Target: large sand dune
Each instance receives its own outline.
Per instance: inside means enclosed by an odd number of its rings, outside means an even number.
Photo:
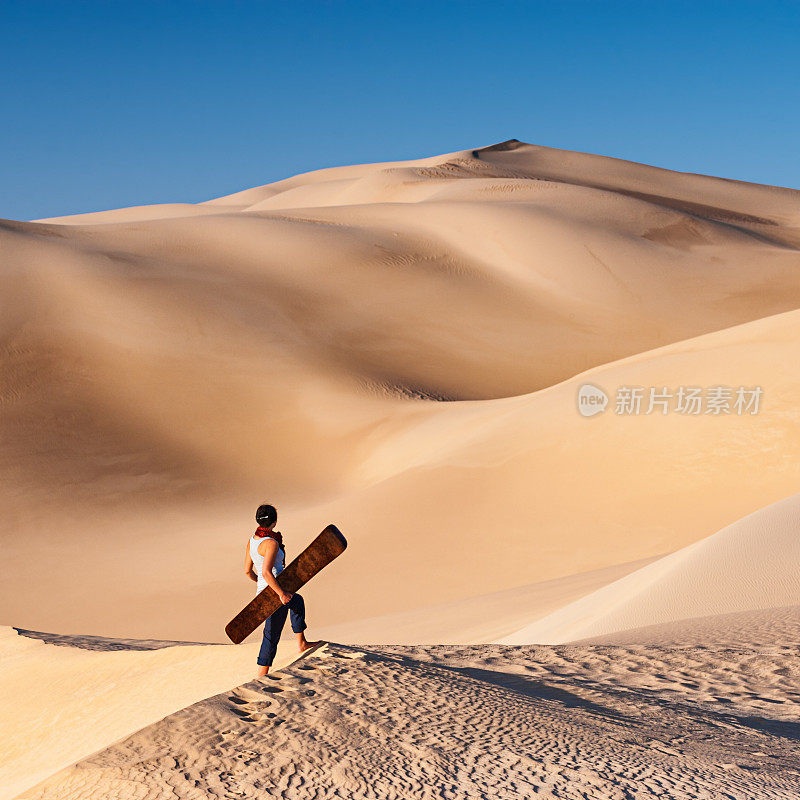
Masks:
[[[514,142],[417,161],[321,170],[203,204],[152,206],[32,223],[2,223],[0,490],[4,511],[0,533],[8,576],[0,591],[0,622],[62,632],[219,641],[224,622],[252,591],[239,564],[255,505],[267,498],[278,505],[291,554],[331,520],[340,525],[353,545],[344,559],[307,592],[314,624],[339,626],[388,615],[397,621],[426,607],[457,603],[553,580],[582,585],[580,576],[662,556],[796,491],[800,477],[795,369],[800,345],[799,194],[791,190],[746,184]],[[601,386],[760,385],[765,391],[757,416],[578,416],[574,396],[585,380]],[[463,641],[478,623],[483,639],[510,633],[475,611],[448,625],[452,641]],[[533,620],[555,607],[537,589],[516,610]]]
[[[797,673],[800,585],[795,575],[800,479],[800,193],[512,142],[420,160],[323,169],[199,204],[171,203],[30,222],[0,222],[0,547],[0,623],[61,635],[1,630],[4,757],[0,761],[3,798],[246,796],[271,790],[296,797],[491,796],[784,798],[797,794]],[[348,552],[305,590],[313,630],[334,641],[395,647],[330,646],[273,678],[248,684],[256,645],[208,647],[152,640],[222,641],[224,624],[253,592],[240,564],[256,504],[275,502],[291,556],[328,522],[337,522],[351,542]],[[761,387],[759,414],[614,414],[618,388]],[[575,398],[585,382],[607,391],[611,407],[590,419],[578,414]]]

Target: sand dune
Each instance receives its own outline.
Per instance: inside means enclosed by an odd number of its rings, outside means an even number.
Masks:
[[[739,612],[722,613],[626,629],[581,640],[580,644],[636,646],[641,645],[673,649],[711,646],[715,648],[765,653],[783,654],[793,662],[796,651],[795,639],[800,626],[800,606],[785,606]]]
[[[0,622],[60,635],[2,633],[3,798],[247,796],[280,791],[295,797],[491,796],[784,798],[798,794],[796,658],[800,613],[796,531],[800,516],[800,426],[795,365],[800,361],[800,193],[512,142],[418,160],[320,170],[197,204],[169,203],[29,222],[0,222],[0,482],[2,563]],[[347,553],[305,590],[313,632],[338,641],[268,680],[251,682],[255,647],[159,646],[153,639],[221,642],[225,622],[253,593],[240,564],[255,505],[265,499],[277,504],[291,557],[327,523],[336,522],[351,542]],[[759,414],[615,414],[619,387],[762,387]],[[577,414],[576,394],[587,381],[607,391],[610,409],[590,419]],[[580,640],[575,646],[511,646]]]
[[[532,796],[621,800],[625,798],[788,798],[800,792],[800,762],[797,755],[798,666],[785,649],[759,654],[747,648],[718,648],[706,646],[676,650],[653,647],[504,647],[500,646],[359,648],[332,645],[274,677],[248,683],[186,708],[56,774],[19,796],[27,800],[53,800],[77,797],[176,798],[284,795],[299,798],[360,797],[379,798],[488,796],[513,799]],[[792,635],[782,642],[797,649],[797,616]]]
[[[0,589],[0,621],[35,629],[205,641],[221,641],[223,624],[251,591],[238,565],[255,504],[268,498],[280,507],[282,528],[294,553],[331,520],[339,524],[354,546],[324,581],[308,588],[314,625],[336,626],[389,615],[409,634],[408,615],[427,607],[466,602],[470,619],[452,613],[451,642],[477,629],[489,639],[510,633],[476,618],[476,598],[650,559],[702,539],[735,519],[795,492],[800,478],[794,371],[798,344],[798,193],[513,143],[416,161],[322,170],[195,206],[146,207],[38,223],[4,223],[0,232],[5,264],[0,321],[3,550],[10,577]],[[601,386],[761,385],[766,395],[758,417],[580,417],[575,411],[576,388],[587,379]],[[539,592],[526,593],[520,611],[533,621],[555,607]],[[40,601],[46,592],[57,592],[59,603]],[[42,558],[70,569],[43,568]]]
[[[390,639],[395,644],[471,644],[498,641],[502,636],[517,632],[520,627],[604,586],[648,563],[651,559],[642,560],[599,569],[439,604],[315,628],[315,635],[330,641],[345,641],[351,644],[372,644]]]
[[[753,513],[711,536],[652,563],[601,588],[503,639],[508,644],[557,643],[700,617],[800,605],[800,579],[796,567],[800,554],[800,541],[797,534],[800,523],[800,494]]]
[[[253,647],[182,646],[151,650],[95,650],[72,646],[57,646],[17,635],[15,630],[3,627],[0,631],[2,719],[3,756],[0,760],[0,798],[11,798],[69,764],[181,708],[246,680],[252,673]]]
[[[257,645],[233,646],[184,645],[174,642],[122,640],[30,634],[22,636],[10,628],[0,628],[0,732],[4,742],[0,766],[0,799],[6,800],[82,758],[186,706],[246,681],[252,676]],[[282,643],[276,661],[276,672],[297,657],[292,648]]]
[[[93,212],[61,217],[55,217],[39,221],[62,224],[92,224],[118,222],[126,222],[157,219],[167,219],[177,217],[188,217],[217,213],[214,209],[201,204],[181,203],[173,203],[128,207],[109,211]]]
[[[510,585],[522,586],[532,575],[541,580],[656,555],[701,539],[700,530],[712,531],[761,504],[757,499],[777,490],[771,501],[791,493],[797,484],[796,445],[792,364],[795,335],[787,333],[800,319],[790,315],[744,326],[599,369],[532,396],[448,409],[451,427],[429,425],[394,443],[366,465],[378,470],[382,481],[322,508],[355,534],[379,524],[391,535],[383,541],[356,536],[350,562],[361,566],[359,583],[380,609],[382,576],[399,568],[425,588],[427,598],[437,597],[444,563],[464,574],[463,594],[473,585],[473,596]],[[685,380],[696,386],[712,373],[723,383],[737,383],[736,375],[748,375],[747,384],[771,385],[772,399],[762,415],[724,419],[653,415],[642,417],[607,415],[585,420],[572,411],[577,386],[587,380],[603,386],[675,384]],[[419,540],[425,559],[409,549],[402,521],[405,508],[415,508],[430,524],[431,535]],[[349,576],[342,570],[328,579],[346,593]],[[401,443],[418,461],[396,465]]]
[[[696,540],[746,512],[791,493],[796,485],[797,448],[793,364],[797,360],[796,315],[790,313],[608,366],[534,395],[483,403],[413,404],[369,437],[351,481],[358,487],[325,504],[296,509],[284,529],[304,543],[296,531],[318,531],[322,520],[337,520],[354,545],[321,585],[309,587],[309,597],[319,601],[318,625],[407,610],[655,556]],[[121,633],[200,640],[219,636],[227,616],[246,599],[247,583],[239,576],[237,530],[248,525],[249,507],[223,518],[224,508],[214,516],[205,509],[203,519],[163,515],[158,528],[170,534],[160,538],[141,520],[108,518],[108,536],[97,524],[84,564],[74,566],[69,576],[49,575],[47,584],[62,587],[71,601],[66,608],[43,604],[33,611],[34,582],[21,581],[13,598],[26,626],[69,631],[63,625],[109,624],[104,633]],[[768,401],[759,415],[726,418],[666,416],[581,418],[574,410],[576,387],[587,378],[601,386],[703,383],[711,372],[721,382],[769,386]],[[134,620],[125,606],[97,609],[69,592],[77,573],[88,584],[138,606]],[[384,581],[392,573],[425,594],[398,592]],[[38,540],[16,543],[16,552],[36,551]],[[115,552],[126,556],[125,571],[114,569]],[[176,573],[175,563],[191,564],[193,573]],[[147,550],[155,546],[164,560],[154,563]],[[453,567],[442,581],[442,564]],[[408,508],[416,521],[408,526]],[[69,540],[58,546],[69,553]]]

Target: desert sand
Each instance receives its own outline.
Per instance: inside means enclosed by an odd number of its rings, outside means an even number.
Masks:
[[[27,222],[0,221],[0,473],[2,581],[4,732],[12,745],[0,763],[4,797],[90,797],[231,796],[270,787],[291,797],[498,796],[628,797],[790,797],[798,791],[795,667],[800,582],[793,574],[800,503],[800,424],[796,370],[800,351],[800,192],[511,142],[421,160],[320,170],[199,204],[172,203]],[[240,563],[257,504],[277,504],[290,559],[329,522],[336,522],[351,543],[347,553],[304,590],[314,636],[335,642],[263,682],[248,683],[255,648],[174,643],[224,643],[223,625],[252,595]],[[758,414],[614,414],[619,387],[761,387]],[[577,390],[590,382],[612,397],[607,412],[586,419],[576,411]],[[332,772],[322,762],[336,740],[341,766]]]
[[[679,631],[686,619],[800,605],[800,597],[800,498],[799,494],[752,514],[709,537],[649,564],[566,605],[504,639],[508,643],[558,643],[605,636],[632,629],[671,624]]]
[[[299,798],[516,797],[609,798],[790,798],[800,791],[798,664],[788,653],[797,650],[800,610],[789,609],[781,627],[784,645],[756,652],[748,633],[761,643],[766,620],[758,616],[739,628],[736,644],[706,638],[702,646],[596,645],[553,647],[472,646],[364,647],[330,645],[272,676],[244,684],[190,706],[82,760],[19,795],[26,800],[106,797],[125,798],[273,796]]]

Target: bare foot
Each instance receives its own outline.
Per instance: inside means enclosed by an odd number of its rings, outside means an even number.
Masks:
[[[259,671],[258,669],[257,677],[263,677],[267,675],[269,671],[270,667],[268,666],[259,666]]]
[[[301,654],[307,650],[312,648],[320,643],[319,641],[309,642],[305,639],[304,631],[296,634],[297,641],[298,645],[298,650]]]

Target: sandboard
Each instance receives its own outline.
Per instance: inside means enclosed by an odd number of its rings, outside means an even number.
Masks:
[[[320,571],[344,551],[348,543],[335,525],[328,525],[277,577],[278,584],[287,593],[295,593]],[[225,632],[234,643],[239,644],[270,616],[283,605],[276,594],[268,585],[226,625]]]

